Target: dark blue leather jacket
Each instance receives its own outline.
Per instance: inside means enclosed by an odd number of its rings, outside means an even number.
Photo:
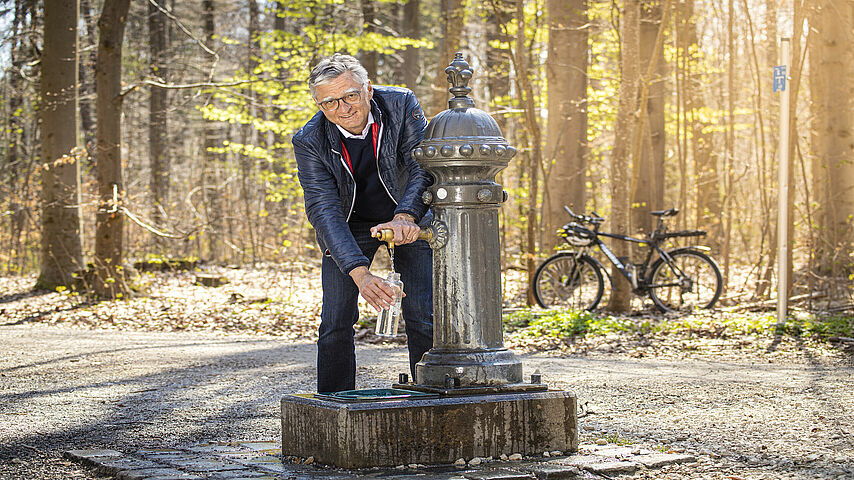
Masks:
[[[297,163],[299,180],[304,192],[305,208],[309,222],[314,226],[321,250],[330,254],[342,272],[347,273],[359,266],[369,266],[370,262],[361,252],[347,224],[352,212],[355,196],[355,182],[341,154],[340,131],[319,112],[293,136],[294,151]],[[409,152],[422,141],[427,122],[415,96],[410,90],[394,87],[374,86],[371,112],[380,126],[378,137],[378,169],[383,185],[396,204],[395,213],[406,213],[413,216],[419,225],[428,225],[432,218],[421,198],[423,192],[432,182],[432,176],[423,170]]]

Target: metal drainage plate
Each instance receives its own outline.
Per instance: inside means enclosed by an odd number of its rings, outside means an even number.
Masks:
[[[421,392],[396,388],[380,388],[376,389],[368,389],[343,391],[325,394],[314,394],[316,398],[338,402],[347,403],[374,402],[400,400],[419,400],[439,397],[438,393],[431,393]]]

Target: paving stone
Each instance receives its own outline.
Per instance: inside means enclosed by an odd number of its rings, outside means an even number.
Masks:
[[[352,480],[355,478],[365,478],[363,477],[354,477],[354,474],[350,472],[335,472],[313,471],[302,471],[300,472],[289,472],[286,478],[290,480]],[[390,479],[399,480],[412,478],[424,479],[428,477],[417,477],[396,476],[392,477],[385,477]],[[441,480],[439,479],[428,479],[431,480]]]
[[[267,450],[280,450],[280,446],[278,442],[234,442],[234,445],[238,445],[249,449],[258,451]]]
[[[140,454],[140,456],[149,460],[165,463],[167,463],[178,460],[187,460],[193,458],[192,456],[184,452],[177,451],[173,453],[169,453],[145,454]]]
[[[681,454],[665,454],[660,454],[637,455],[633,457],[631,461],[639,462],[648,468],[659,468],[667,465],[683,463],[690,463],[698,461],[694,456]]]
[[[123,453],[113,450],[103,449],[83,449],[79,450],[70,450],[65,452],[64,455],[68,458],[80,461],[98,457],[120,457],[124,455]]]
[[[606,460],[606,457],[589,454],[587,455],[574,455],[557,459],[551,460],[547,463],[551,464],[582,467],[588,465],[596,463],[601,463]]]
[[[189,474],[173,468],[145,468],[147,469],[131,470],[124,470],[119,472],[116,476],[116,480],[147,480],[153,477],[188,478]]]
[[[121,457],[106,457],[90,459],[94,464],[98,472],[108,475],[116,475],[118,472],[126,470],[137,470],[151,468],[163,468],[163,465],[152,461],[132,458],[123,456]]]
[[[203,477],[194,474],[186,473],[181,474],[183,475],[175,476],[160,476],[148,477],[144,480],[203,480]]]
[[[607,446],[603,447],[598,447],[593,449],[591,453],[595,455],[611,457],[624,457],[633,455],[633,452],[637,450],[636,448],[616,446]]]
[[[224,480],[279,480],[280,478],[281,477],[265,476],[262,476],[258,477],[224,477],[223,476]]]
[[[190,446],[184,450],[172,448],[150,448],[137,450],[132,457],[110,449],[70,450],[63,453],[65,457],[95,466],[98,473],[115,476],[115,480],[273,480],[341,480],[357,478],[383,480],[561,480],[600,479],[604,476],[635,473],[642,465],[652,469],[674,464],[697,462],[693,455],[670,453],[660,453],[636,447],[611,445],[600,446],[586,445],[579,449],[585,454],[523,462],[489,462],[464,471],[448,466],[402,469],[366,469],[355,471],[325,469],[321,466],[283,463],[277,442],[243,442],[213,443]],[[166,463],[176,468],[168,468]]]
[[[212,459],[196,458],[195,459],[177,460],[169,462],[174,466],[193,472],[206,473],[210,473],[222,471],[237,470],[246,469],[243,465],[228,463]]]
[[[280,457],[274,456],[255,456],[257,457],[245,458],[232,458],[233,461],[241,464],[242,465],[264,470],[266,472],[271,472],[280,473],[301,468],[300,466],[296,466],[289,464],[285,466]]]
[[[189,451],[197,453],[205,453],[212,454],[227,453],[238,452],[242,451],[241,447],[233,445],[228,445],[216,444],[214,445],[195,446],[187,449]]]
[[[266,464],[283,464],[281,457],[275,456],[270,455],[258,456],[258,452],[254,452],[256,456],[248,457],[241,457],[233,459],[234,461],[245,465]]]
[[[350,479],[359,478],[373,478],[385,480],[468,480],[467,477],[463,476],[459,473],[451,472],[431,472],[411,474],[404,474],[396,473],[392,474],[387,471],[364,475],[362,474],[356,474],[354,471],[350,473]]]
[[[250,478],[279,478],[277,477],[271,477],[269,473],[265,472],[261,472],[253,470],[246,469],[244,470],[238,470],[214,473],[208,476],[208,480],[230,480]]]
[[[539,480],[572,480],[576,479],[581,471],[577,467],[573,466],[556,465],[545,463],[547,464],[531,464],[519,467],[534,474],[535,478]]]
[[[634,462],[622,461],[606,461],[608,462],[595,463],[588,465],[586,465],[582,468],[598,474],[623,474],[634,473],[639,468],[640,464]]]
[[[115,478],[118,480],[139,480],[154,476],[178,475],[184,473],[179,470],[173,468],[163,467],[157,468],[149,468],[134,470],[124,470],[117,473]]]
[[[530,480],[535,478],[533,474],[527,473],[506,469],[497,469],[497,470],[477,472],[466,472],[462,474],[466,479],[473,480]]]
[[[221,458],[234,459],[256,457],[260,455],[279,455],[266,451],[244,450],[238,450],[240,451],[226,452],[219,452],[215,455]]]
[[[153,456],[164,455],[179,454],[184,452],[181,450],[169,448],[157,448],[155,449],[141,449],[137,451],[137,454],[147,456]]]

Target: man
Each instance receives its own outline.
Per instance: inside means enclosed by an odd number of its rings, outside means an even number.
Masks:
[[[359,293],[375,310],[388,309],[393,301],[393,289],[368,269],[381,243],[372,236],[380,229],[393,229],[395,246],[395,269],[401,274],[405,295],[402,304],[409,350],[410,367],[414,378],[414,366],[432,346],[432,252],[426,242],[417,239],[421,225],[428,225],[432,217],[421,200],[422,193],[433,180],[410,155],[411,150],[422,141],[426,124],[423,112],[413,93],[407,89],[372,85],[363,66],[352,56],[335,54],[317,64],[310,74],[309,85],[312,96],[320,111],[292,137],[308,219],[314,227],[323,256],[321,269],[323,294],[317,358],[317,388],[320,393],[355,389],[355,352],[353,327],[359,317],[358,298]]]

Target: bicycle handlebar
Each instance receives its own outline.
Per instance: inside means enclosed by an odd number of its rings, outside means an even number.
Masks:
[[[591,215],[577,214],[572,211],[568,206],[564,205],[564,208],[571,217],[579,221],[596,225],[603,223],[605,220],[604,218],[599,216],[594,210]]]

